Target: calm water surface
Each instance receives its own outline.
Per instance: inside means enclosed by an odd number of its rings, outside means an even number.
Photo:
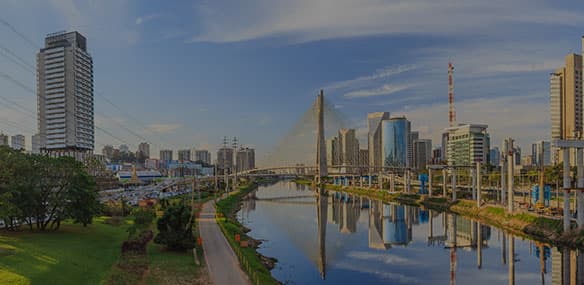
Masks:
[[[455,215],[426,210],[416,207],[384,203],[366,198],[337,192],[330,192],[325,196],[318,197],[311,188],[285,181],[269,186],[261,186],[254,193],[255,199],[245,201],[237,218],[252,231],[248,235],[264,241],[259,250],[263,255],[277,258],[278,262],[272,272],[274,277],[287,284],[523,284],[570,284],[568,280],[580,285],[584,280],[584,256],[574,251],[560,251],[532,241],[513,236],[497,228],[486,225]]]

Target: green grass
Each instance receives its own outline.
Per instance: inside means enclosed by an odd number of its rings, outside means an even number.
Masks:
[[[152,285],[171,284],[191,284],[202,277],[200,271],[204,270],[204,260],[201,254],[201,250],[198,250],[199,260],[201,265],[197,266],[194,261],[192,251],[178,252],[168,251],[162,246],[152,243],[150,243],[148,247],[149,257],[149,273],[146,279],[146,284]]]
[[[0,232],[0,248],[3,248],[2,252],[9,252],[0,255],[0,284],[100,284],[107,275],[111,267],[119,258],[121,243],[128,236],[126,230],[128,226],[127,222],[120,226],[104,224],[104,218],[95,218],[93,223],[85,228],[80,224],[64,223],[58,231],[40,232],[31,232],[25,231],[16,233],[6,232]]]

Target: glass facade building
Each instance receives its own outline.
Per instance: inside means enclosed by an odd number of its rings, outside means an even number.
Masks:
[[[398,118],[391,118],[391,119],[382,121],[382,156],[384,161],[383,166],[403,167],[409,167],[409,148],[410,130],[411,126],[409,121],[404,117],[400,117]]]

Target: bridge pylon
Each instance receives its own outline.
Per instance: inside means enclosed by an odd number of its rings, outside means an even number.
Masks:
[[[324,93],[322,88],[317,96],[316,106],[317,128],[317,145],[316,158],[317,172],[315,176],[315,180],[319,185],[322,181],[322,178],[328,175],[327,163],[326,154],[326,146],[324,132]]]

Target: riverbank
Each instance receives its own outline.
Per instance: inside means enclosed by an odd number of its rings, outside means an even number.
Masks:
[[[216,203],[217,217],[217,222],[221,230],[237,256],[240,262],[242,269],[246,272],[253,284],[279,284],[279,282],[271,276],[270,270],[274,267],[276,259],[266,257],[258,253],[257,250],[261,242],[254,239],[246,234],[249,230],[242,225],[236,218],[236,214],[240,209],[242,200],[251,192],[255,190],[257,186],[256,182],[240,187],[238,191],[229,193],[229,196],[221,200]]]
[[[341,186],[337,185],[325,184],[325,189],[334,191],[345,192],[385,202],[395,202],[408,205],[418,206],[433,210],[449,212],[474,219],[480,222],[500,228],[510,232],[515,235],[527,238],[559,247],[578,248],[584,248],[584,231],[580,231],[574,230],[563,235],[563,223],[561,219],[555,219],[538,215],[533,213],[527,212],[512,214],[505,213],[505,208],[497,205],[485,205],[478,209],[475,201],[461,199],[453,202],[443,197],[435,197],[429,198],[423,195],[403,193],[389,193],[385,191],[373,190],[365,188]],[[312,185],[312,181],[304,180],[295,180],[296,183],[307,185]]]

